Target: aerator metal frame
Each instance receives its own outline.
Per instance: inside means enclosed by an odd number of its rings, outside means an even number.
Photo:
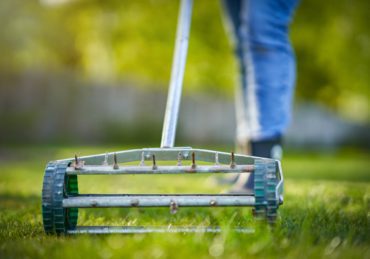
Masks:
[[[168,207],[172,213],[183,207],[212,207],[245,206],[253,207],[255,215],[260,218],[265,218],[271,223],[275,222],[279,205],[283,203],[283,176],[279,161],[275,160],[201,149],[183,148],[150,148],[132,150],[54,161],[47,165],[44,178],[43,195],[43,210],[44,228],[47,233],[67,234],[86,233],[136,233],[159,232],[220,232],[220,227],[180,227],[176,228],[158,227],[151,227],[147,228],[141,227],[77,227],[78,208],[103,208],[120,207],[124,208],[145,207]],[[105,195],[87,194],[78,194],[78,188],[77,175],[94,175],[163,174],[198,174],[200,173],[216,174],[221,173],[254,173],[254,194],[138,194]],[[173,165],[158,165],[156,161],[172,161]],[[238,227],[237,232],[249,232],[250,230]],[[137,161],[137,166],[121,164]],[[211,163],[206,165],[199,165],[199,161]]]
[[[43,184],[42,197],[42,207],[43,221],[45,232],[49,234],[106,233],[136,233],[159,232],[221,232],[220,227],[146,227],[81,227],[77,226],[79,208],[136,207],[169,207],[171,212],[175,213],[180,207],[207,207],[248,206],[253,207],[254,215],[260,218],[265,218],[271,223],[275,222],[279,205],[283,203],[283,177],[280,162],[276,160],[201,149],[174,147],[175,136],[188,44],[192,6],[192,0],[181,0],[180,13],[178,23],[176,44],[162,135],[161,148],[151,148],[130,150],[90,156],[78,157],[50,162],[46,167]],[[252,194],[219,194],[215,195],[207,194],[161,194],[151,195],[145,194],[139,195],[128,194],[112,195],[78,194],[78,175],[155,174],[194,174],[196,173],[245,173],[254,174],[254,189]],[[170,165],[158,165],[156,161],[172,161]],[[245,233],[252,230],[244,228],[237,228],[236,231]],[[122,164],[137,161],[137,166]],[[185,161],[192,161],[188,166]],[[205,165],[198,162],[209,162]]]

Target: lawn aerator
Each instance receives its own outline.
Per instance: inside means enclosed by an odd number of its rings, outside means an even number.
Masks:
[[[213,207],[236,206],[253,206],[254,215],[264,219],[273,224],[277,217],[277,211],[283,200],[283,176],[279,160],[248,156],[239,154],[221,152],[185,147],[174,147],[174,143],[180,102],[181,92],[186,60],[191,19],[192,5],[192,0],[181,0],[175,50],[169,91],[164,121],[161,148],[148,148],[131,150],[81,157],[77,157],[49,162],[46,167],[43,184],[42,195],[42,214],[45,233],[52,234],[101,233],[136,233],[159,232],[217,232],[221,231],[220,227],[132,227],[127,226],[115,227],[96,226],[92,227],[77,227],[78,208],[145,207],[168,207],[171,213],[175,213],[180,207]],[[126,194],[114,195],[78,194],[78,175],[91,175],[95,174],[104,175],[151,174],[198,174],[200,173],[254,173],[254,189],[252,194],[219,194],[215,195],[207,194]],[[239,232],[248,232],[248,228],[235,228]],[[167,165],[159,165],[157,161],[165,161]],[[131,165],[136,161],[136,166]]]

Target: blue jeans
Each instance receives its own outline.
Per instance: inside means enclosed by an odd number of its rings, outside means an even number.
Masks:
[[[290,121],[296,73],[295,66],[295,57],[289,39],[288,30],[295,9],[299,0],[223,0],[224,7],[230,31],[233,39],[236,53],[240,66],[241,86],[236,89],[237,143],[272,139],[283,135]]]

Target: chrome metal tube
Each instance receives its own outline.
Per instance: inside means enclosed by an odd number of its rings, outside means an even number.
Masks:
[[[72,175],[97,175],[110,174],[114,175],[119,174],[174,174],[191,173],[189,174],[198,173],[252,173],[254,170],[254,165],[236,165],[232,167],[225,165],[216,165],[214,166],[200,165],[193,168],[190,166],[158,166],[154,169],[153,166],[121,166],[117,169],[115,169],[111,166],[84,166],[79,169],[75,169],[72,167],[67,168],[67,174]]]
[[[163,148],[173,147],[174,145],[175,136],[179,110],[181,94],[187,54],[190,28],[192,11],[192,0],[181,0],[181,3],[177,28],[177,32],[174,56],[172,66],[171,77],[164,120],[162,135],[161,146]]]
[[[71,207],[86,208],[95,208],[118,207],[169,207],[174,203],[179,207],[208,207],[241,206],[255,206],[255,197],[250,195],[79,195],[81,196],[70,197],[63,199],[63,207],[67,208]]]
[[[115,226],[81,226],[73,229],[67,230],[67,234],[113,234],[124,233],[128,234],[161,233],[219,233],[223,230],[219,227],[206,227],[176,226],[150,226],[146,227],[142,226],[121,226],[123,227]],[[244,228],[239,227],[230,229],[238,233],[255,233],[255,230],[251,228]]]

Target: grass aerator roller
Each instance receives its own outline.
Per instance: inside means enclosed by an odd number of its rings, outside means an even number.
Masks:
[[[104,233],[136,233],[159,232],[218,232],[222,230],[218,227],[131,227],[127,226],[115,227],[96,226],[92,227],[77,227],[78,208],[147,207],[168,207],[173,214],[180,207],[214,207],[237,206],[249,206],[253,208],[255,217],[263,218],[272,224],[276,221],[278,207],[283,201],[283,177],[280,162],[276,160],[222,152],[186,147],[174,147],[175,134],[179,108],[183,78],[185,67],[190,27],[192,6],[192,0],[182,0],[181,2],[172,72],[163,128],[161,148],[146,148],[103,154],[53,161],[47,164],[44,177],[42,196],[42,213],[45,232],[49,234]],[[95,194],[78,194],[78,175],[168,174],[198,174],[200,173],[245,173],[254,174],[254,189],[252,194],[142,194],[101,195]],[[249,232],[247,228],[237,228],[236,231],[243,232]],[[131,165],[136,161],[136,166]]]

